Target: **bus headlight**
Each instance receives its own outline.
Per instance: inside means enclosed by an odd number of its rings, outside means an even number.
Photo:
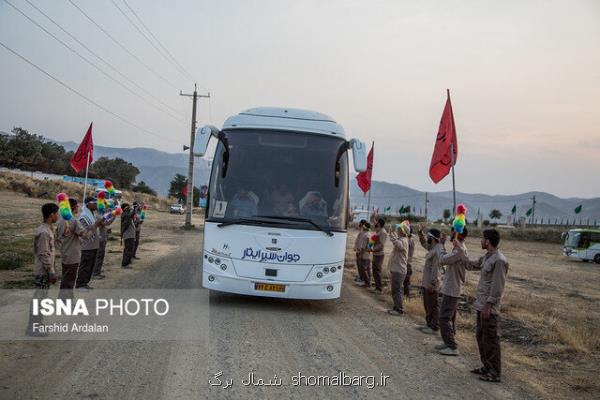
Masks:
[[[227,265],[225,264],[221,264],[220,269],[221,267],[221,270],[225,271],[227,269]]]
[[[331,292],[332,290],[333,292],[334,287],[332,285],[328,285],[327,287],[327,291]]]
[[[221,260],[218,258],[217,257],[214,261],[216,265],[217,263],[217,265],[221,263]]]
[[[208,259],[208,261],[209,263],[213,263],[214,260],[212,256],[211,255]]]
[[[325,274],[329,272],[329,268],[328,267],[324,267],[323,269],[323,273],[325,273]],[[334,272],[334,270],[330,271],[333,272]]]
[[[209,281],[212,282],[216,279],[215,278],[213,275],[209,275],[208,278]]]
[[[330,271],[332,272],[330,273],[335,273],[336,271],[336,267],[331,267]]]
[[[320,278],[319,279],[323,277],[323,273],[321,272],[317,272],[316,276],[318,277],[316,278]]]

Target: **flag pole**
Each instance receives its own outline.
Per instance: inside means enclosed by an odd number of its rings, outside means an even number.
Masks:
[[[456,140],[456,126],[454,120],[453,111],[451,107],[452,126],[454,127],[454,137],[450,147],[451,161],[452,176],[453,196],[453,213],[457,212],[456,211],[456,199],[455,178],[455,172],[454,167],[455,163],[454,144],[454,140]],[[448,100],[450,100],[450,93],[448,88],[447,91]]]
[[[88,150],[87,154],[86,165],[86,170],[84,184],[84,188],[82,204],[85,204],[85,201],[87,189],[88,172],[89,166],[89,161],[90,153]]]
[[[368,204],[367,208],[368,214],[368,219],[370,223],[371,221],[371,201],[372,181],[372,173],[374,166],[374,141],[372,141],[373,160],[372,163],[370,180],[369,184],[368,199]]]

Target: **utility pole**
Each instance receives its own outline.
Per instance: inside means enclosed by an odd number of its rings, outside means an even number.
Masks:
[[[428,196],[428,192],[425,192],[425,221],[427,224],[428,220],[428,202],[429,204]]]
[[[532,199],[533,202],[532,207],[531,223],[533,226],[534,222],[535,214],[536,196],[534,195]]]
[[[192,118],[190,139],[188,171],[187,194],[186,198],[187,208],[185,223],[185,228],[190,230],[193,226],[192,223],[193,191],[194,155],[193,151],[194,145],[196,127],[197,121],[196,122],[197,97],[210,98],[210,93],[207,95],[197,95],[197,85],[194,83],[194,90],[193,94],[185,94],[180,91],[180,96],[189,97],[193,98]]]

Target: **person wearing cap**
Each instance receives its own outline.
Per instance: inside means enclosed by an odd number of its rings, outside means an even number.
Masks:
[[[81,257],[78,270],[78,274],[75,287],[88,290],[93,288],[89,284],[95,264],[99,245],[99,236],[96,230],[90,238],[81,240]],[[96,199],[90,196],[85,198],[84,202],[85,204],[78,218],[79,221],[84,228],[92,227],[98,222],[95,213],[97,209]]]
[[[127,203],[123,203],[122,208],[123,212],[121,216],[121,238],[124,244],[122,263],[122,268],[131,268],[130,264],[132,259],[135,243],[135,239],[136,227],[134,221],[134,215],[135,213],[132,207]]]
[[[466,246],[464,242],[468,234],[468,230],[465,226],[459,234],[452,229],[452,236],[453,250],[449,253],[443,254],[440,260],[440,264],[446,266],[446,272],[444,276],[441,288],[442,299],[440,307],[439,323],[441,336],[443,342],[435,347],[441,355],[455,356],[459,354],[455,337],[456,330],[455,325],[456,312],[462,289],[465,282],[466,274],[466,263],[464,259],[468,254]]]
[[[409,245],[408,236],[410,233],[410,224],[407,219],[401,223],[396,225],[396,232],[390,232],[390,238],[393,248],[388,265],[391,273],[391,285],[393,304],[393,308],[388,310],[388,314],[397,316],[404,314],[403,305],[403,284],[407,271]]]
[[[382,267],[385,256],[384,249],[388,234],[385,228],[385,219],[380,218],[375,225],[375,230],[376,240],[374,246],[368,251],[372,252],[372,273],[375,284],[375,288],[373,289],[373,293],[378,294],[382,294],[382,281],[381,277]]]
[[[58,222],[56,236],[57,247],[59,247],[61,252],[62,272],[60,291],[60,297],[72,297],[72,290],[75,286],[76,281],[81,259],[82,252],[81,241],[90,240],[98,228],[102,226],[102,220],[98,220],[92,225],[84,227],[80,221],[75,217],[70,220],[66,220],[61,217]],[[79,206],[77,200],[73,198],[68,198],[73,216],[77,217]]]
[[[403,283],[403,287],[404,295],[406,298],[410,297],[411,277],[413,272],[412,265],[415,247],[415,245],[412,232],[414,231],[411,225],[410,233],[407,238],[409,246],[408,250],[407,271],[406,276]]]
[[[421,292],[422,290],[423,301],[426,317],[426,325],[420,328],[423,333],[434,334],[439,330],[439,318],[438,293],[440,285],[439,276],[440,278],[440,260],[444,252],[444,248],[441,242],[441,232],[437,229],[430,229],[427,233],[427,238],[423,233],[422,228],[419,232],[419,238],[423,247],[428,250],[422,275]]]

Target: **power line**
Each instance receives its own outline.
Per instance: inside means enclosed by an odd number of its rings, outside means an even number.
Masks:
[[[117,40],[116,38],[109,33],[103,28],[92,18],[84,11],[71,0],[68,0],[75,8],[91,22],[99,29],[109,38],[123,50],[129,54],[133,58],[141,64],[150,72],[163,81],[175,89],[178,89],[178,87],[160,74],[155,71],[138,57]]]
[[[164,51],[173,61],[188,77],[194,81],[196,81],[196,79],[183,67],[153,33],[143,21],[132,7],[128,3],[126,0],[123,0],[123,2],[136,18],[145,29],[152,37]],[[209,89],[203,88],[207,91]]]
[[[35,9],[46,18],[62,31],[84,48],[108,67],[112,70],[118,74],[124,79],[142,91],[147,95],[165,107],[169,109],[182,117],[186,115],[165,103],[157,97],[153,95],[142,86],[138,84],[130,78],[124,74],[111,64],[102,57],[95,52],[86,45],[75,36],[68,31],[29,0],[25,0],[29,5]]]
[[[104,71],[100,67],[78,52],[73,48],[39,24],[38,22],[34,20],[8,0],[4,0],[6,3],[36,26],[58,42],[97,70],[111,80],[135,96],[138,97],[151,106],[160,111],[165,113],[175,119],[179,121],[183,122],[171,113],[164,110],[158,107],[151,103],[147,100]]]
[[[115,0],[110,0],[113,4],[118,10],[127,20],[131,26],[135,28],[138,32],[158,53],[168,62],[175,67],[178,71],[185,79],[189,79],[193,80],[193,77],[192,77],[181,70],[179,65],[171,60],[170,58],[166,56],[160,48],[158,48],[156,44],[140,29],[121,7],[117,4]],[[131,10],[128,4],[125,5]]]
[[[171,141],[128,120],[116,113],[110,110],[96,102],[49,73],[28,59],[0,41],[0,45],[10,52],[36,69],[48,77],[61,85],[73,93],[77,95],[98,108],[125,123],[139,130],[166,141],[171,142]]]

